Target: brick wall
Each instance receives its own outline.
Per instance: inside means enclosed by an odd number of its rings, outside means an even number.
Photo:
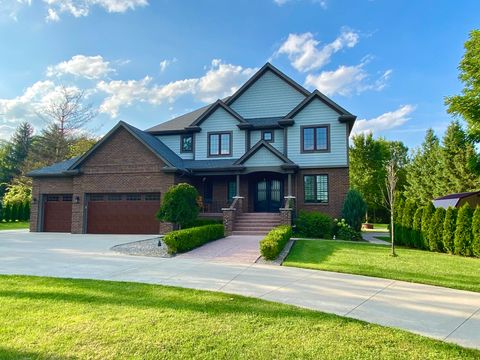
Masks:
[[[301,169],[293,178],[293,188],[294,196],[296,196],[296,206],[298,210],[313,211],[319,211],[328,214],[333,217],[340,217],[342,205],[349,188],[349,173],[348,168],[322,168],[320,169]],[[309,174],[328,174],[329,194],[329,200],[328,204],[313,204],[305,203],[304,200],[303,176]]]

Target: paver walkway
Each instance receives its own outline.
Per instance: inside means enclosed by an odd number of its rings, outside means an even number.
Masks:
[[[0,232],[0,274],[20,274],[46,276],[144,282],[239,294],[285,303],[359,319],[382,325],[392,326],[466,346],[480,348],[480,293],[476,293],[370,277],[304,269],[248,263],[217,261],[204,257],[178,256],[170,259],[122,255],[109,250],[113,245],[148,238],[148,236],[124,236],[82,235],[15,232]]]
[[[389,236],[389,233],[385,232],[362,232],[362,236],[364,239],[365,240],[371,243],[385,245],[390,245],[390,242],[389,242],[375,238],[378,236]]]

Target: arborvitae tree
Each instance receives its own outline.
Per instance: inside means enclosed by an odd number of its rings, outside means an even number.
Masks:
[[[472,242],[473,238],[472,231],[472,210],[468,203],[466,203],[459,209],[457,218],[454,245],[454,253],[458,255],[468,256],[472,256]]]
[[[477,257],[480,257],[480,206],[477,206],[474,212],[472,222],[472,226],[473,244],[472,249],[473,247],[473,255]]]
[[[453,254],[454,252],[454,244],[456,225],[457,214],[458,210],[454,207],[449,207],[446,211],[444,224],[443,229],[443,247],[446,252]]]
[[[407,168],[407,185],[405,191],[406,198],[417,200],[421,205],[426,204],[438,196],[443,195],[437,186],[437,182],[431,179],[437,179],[440,169],[439,165],[440,151],[440,146],[438,137],[434,134],[433,130],[429,129],[426,134],[424,141],[419,149],[414,154],[412,161]]]
[[[26,202],[25,205],[25,221],[29,221],[30,219],[30,210],[31,212],[30,206],[30,202]]]
[[[11,216],[11,221],[14,222],[17,220],[18,220],[19,214],[19,204],[17,203],[13,203],[11,207],[11,213],[10,218]]]
[[[432,202],[429,201],[425,207],[424,205],[422,216],[421,228],[422,230],[422,239],[423,241],[421,249],[429,249],[428,232],[430,225],[431,221],[435,211],[435,207],[433,206]]]
[[[0,222],[4,220],[4,208],[2,203],[0,201]]]
[[[412,234],[413,232],[413,246],[416,248],[422,248],[423,242],[422,234],[421,229],[422,216],[423,212],[423,207],[418,207],[415,212],[413,221],[412,230],[413,228]]]
[[[11,205],[7,204],[4,209],[4,221],[6,222],[10,222],[11,220]]]
[[[446,212],[444,208],[438,207],[436,209],[428,230],[428,235],[429,247],[430,251],[443,252],[443,228],[445,217]]]
[[[350,189],[347,194],[344,201],[341,212],[342,216],[351,227],[356,231],[360,231],[361,229],[362,221],[365,217],[367,205],[361,193],[354,189]]]
[[[394,225],[395,243],[399,245],[403,245],[402,238],[403,240],[402,231],[402,222],[404,207],[405,202],[404,199],[400,198],[397,202],[396,206],[395,207]]]
[[[415,200],[410,199],[406,199],[402,219],[402,239],[404,244],[408,246],[413,247],[414,246],[413,237],[413,219],[415,214],[416,206]]]

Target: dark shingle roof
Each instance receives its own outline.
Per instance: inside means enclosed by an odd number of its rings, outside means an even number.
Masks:
[[[170,131],[179,131],[185,129],[183,128],[190,126],[194,122],[204,113],[209,109],[212,104],[208,105],[170,120],[145,130],[147,132]]]
[[[187,169],[199,170],[200,169],[210,169],[230,167],[234,166],[234,162],[238,159],[229,159],[207,160],[185,160],[184,158],[183,163],[184,167]]]
[[[477,191],[473,192],[467,192],[459,193],[449,194],[445,196],[437,198],[434,200],[439,200],[456,199],[460,199],[474,195],[479,194],[480,194],[480,191]]]
[[[69,170],[70,166],[74,164],[81,156],[78,156],[73,158],[48,166],[38,169],[33,170],[26,175],[33,177],[50,176],[66,176],[65,172]]]
[[[283,119],[283,117],[267,117],[265,118],[255,118],[245,119],[245,121],[251,124],[255,127],[278,126],[278,121]]]

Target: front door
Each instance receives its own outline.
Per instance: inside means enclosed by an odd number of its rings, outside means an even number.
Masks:
[[[283,197],[283,181],[276,179],[263,179],[256,182],[255,187],[255,200],[254,207],[256,212],[278,212],[282,206],[281,201]]]

